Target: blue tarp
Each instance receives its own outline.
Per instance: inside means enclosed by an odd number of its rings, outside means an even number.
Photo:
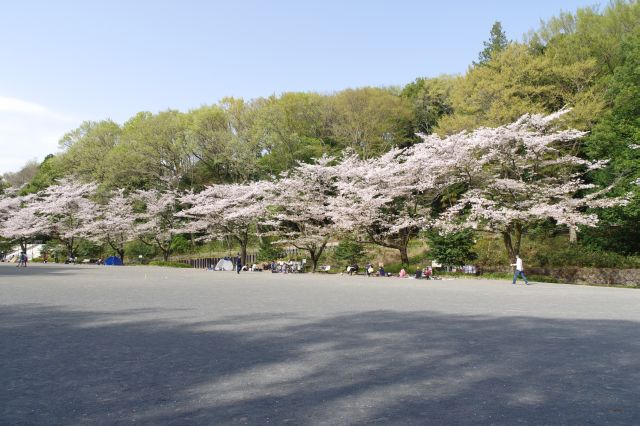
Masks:
[[[119,257],[115,256],[110,256],[112,257],[108,257],[104,262],[105,265],[118,266],[122,266],[123,264],[122,260]]]

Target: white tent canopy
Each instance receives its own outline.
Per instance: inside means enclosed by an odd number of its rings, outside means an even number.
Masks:
[[[216,265],[214,269],[215,270],[233,271],[234,267],[232,261],[228,259],[221,259]]]

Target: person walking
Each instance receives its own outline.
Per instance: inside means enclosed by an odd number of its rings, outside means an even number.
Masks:
[[[239,254],[238,255],[236,258],[236,269],[238,275],[242,269],[242,260]]]
[[[26,253],[21,251],[18,256],[18,264],[15,266],[20,267],[26,267],[27,260],[27,256]]]
[[[516,266],[513,279],[512,284],[516,285],[516,281],[519,276],[521,276],[524,280],[526,285],[529,285],[528,279],[524,273],[523,264],[523,262],[519,255],[516,255],[516,259],[515,263],[511,264],[511,266]]]

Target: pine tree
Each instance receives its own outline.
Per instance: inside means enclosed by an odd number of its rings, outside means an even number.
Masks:
[[[489,62],[494,56],[496,54],[504,50],[509,43],[505,33],[500,22],[496,21],[493,25],[490,32],[490,37],[488,41],[483,42],[484,48],[479,54],[478,62],[474,62],[474,65],[483,65]]]

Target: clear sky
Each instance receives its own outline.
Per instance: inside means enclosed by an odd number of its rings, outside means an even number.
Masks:
[[[540,20],[597,3],[589,0],[483,1],[391,1],[277,1],[117,0],[51,1],[6,0],[0,3],[0,173],[17,170],[29,159],[42,160],[46,154],[57,152],[57,139],[83,121],[111,118],[121,123],[142,109],[154,112],[170,108],[184,110],[216,102],[226,96],[252,98],[290,91],[334,92],[348,87],[402,85],[422,76],[435,76],[445,73],[464,73],[482,48],[494,21],[501,21],[509,39],[520,40],[527,31],[538,27]]]

